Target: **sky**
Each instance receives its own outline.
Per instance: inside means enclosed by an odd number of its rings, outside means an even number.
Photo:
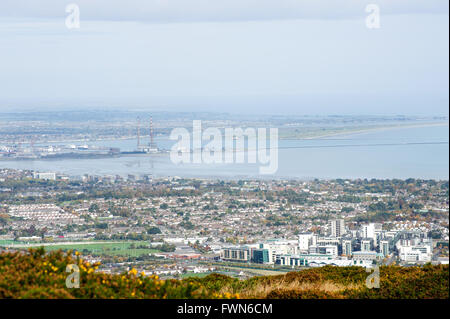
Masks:
[[[74,0],[80,11],[80,29],[66,28],[66,2],[59,0],[1,0],[0,5],[0,111],[100,108],[281,114],[371,114],[448,115],[449,43],[448,0],[171,0]],[[366,6],[370,2],[380,7],[380,28],[369,29],[366,25]]]

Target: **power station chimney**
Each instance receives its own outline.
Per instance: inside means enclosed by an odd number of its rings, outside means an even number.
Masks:
[[[154,148],[153,132],[153,124],[152,117],[150,117],[150,146],[149,144],[150,148]]]

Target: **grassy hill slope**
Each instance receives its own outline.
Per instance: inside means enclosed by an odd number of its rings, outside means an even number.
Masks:
[[[256,277],[246,280],[241,280],[222,275],[215,274],[200,278],[190,278],[182,280],[162,280],[155,276],[144,276],[133,269],[127,273],[116,275],[97,273],[98,264],[90,264],[84,261],[81,256],[75,256],[58,251],[46,252],[42,249],[31,249],[27,252],[5,252],[0,254],[0,298],[158,298],[180,298],[184,299],[197,298],[331,298],[335,299],[350,298],[449,298],[449,265],[414,267],[402,267],[396,266],[380,267],[380,289],[370,289],[364,284],[368,274],[363,267],[333,267],[329,266],[288,273],[284,275]],[[70,264],[76,264],[80,270],[80,288],[66,288],[66,279],[68,274],[65,267]]]

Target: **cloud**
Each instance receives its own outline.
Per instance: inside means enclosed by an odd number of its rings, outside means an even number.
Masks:
[[[299,19],[346,19],[363,18],[367,15],[365,8],[367,4],[374,3],[379,5],[381,14],[448,14],[449,4],[448,0],[126,0],[69,0],[65,1],[57,0],[1,0],[0,5],[0,17],[47,18],[64,18],[67,14],[64,9],[68,3],[75,3],[80,7],[81,19],[85,20],[128,21],[137,21],[155,23],[182,22],[208,22]]]

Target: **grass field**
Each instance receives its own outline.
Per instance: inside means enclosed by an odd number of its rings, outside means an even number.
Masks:
[[[0,246],[3,245],[9,245],[17,243],[16,241],[12,240],[0,240]]]
[[[181,277],[182,279],[189,278],[202,278],[206,277],[206,276],[211,274],[210,272],[202,273],[187,272],[187,273],[182,274]]]
[[[237,271],[242,271],[253,274],[258,275],[267,276],[276,275],[285,274],[288,272],[286,271],[279,271],[260,269],[249,268],[241,267],[243,268],[237,267],[223,267],[223,268],[232,270]]]
[[[237,276],[237,272],[230,271],[224,270],[217,270],[219,271],[200,273],[189,272],[182,274],[181,275],[181,279],[199,278],[204,278],[210,275],[217,274],[228,276],[231,278],[236,278]]]

